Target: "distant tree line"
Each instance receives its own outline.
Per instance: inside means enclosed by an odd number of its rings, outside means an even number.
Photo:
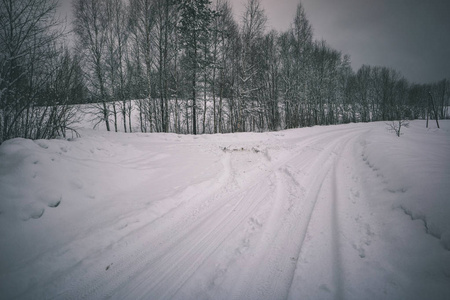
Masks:
[[[432,117],[446,118],[450,95],[450,83],[447,79],[434,84],[411,84],[392,68],[365,66],[354,72],[351,67],[350,57],[330,48],[325,41],[315,41],[310,23],[306,17],[303,5],[299,3],[290,29],[283,32],[269,31],[266,27],[267,18],[259,0],[248,0],[240,23],[235,20],[228,0],[151,0],[73,0],[75,42],[72,50],[65,46],[64,35],[57,29],[62,26],[55,18],[56,0],[0,0],[0,142],[13,137],[48,138],[64,135],[74,121],[74,104],[89,103],[94,104],[98,121],[109,130],[131,132],[134,127],[143,132],[212,133],[276,130],[317,125],[424,118],[432,107],[436,108]],[[132,124],[132,113],[138,114],[139,124]],[[137,104],[133,106],[131,100],[136,100]]]

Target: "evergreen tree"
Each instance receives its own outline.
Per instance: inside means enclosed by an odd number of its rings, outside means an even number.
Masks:
[[[207,44],[210,31],[210,25],[214,17],[217,15],[215,11],[211,9],[211,1],[207,0],[187,0],[182,2],[181,7],[181,16],[180,27],[182,43],[191,72],[191,76],[192,106],[192,130],[193,134],[197,133],[196,100],[197,78],[202,68],[206,67],[208,61],[204,59],[205,55],[201,52],[208,47],[201,46]]]

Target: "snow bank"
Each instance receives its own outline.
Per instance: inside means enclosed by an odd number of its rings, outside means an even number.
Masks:
[[[144,134],[138,133],[130,135],[83,129],[82,138],[67,140],[40,140],[14,139],[4,142],[0,148],[0,298],[10,298],[33,294],[38,298],[44,298],[61,288],[52,284],[58,277],[69,274],[74,268],[88,262],[87,258],[96,256],[139,226],[141,218],[149,223],[188,199],[187,195],[199,193],[196,189],[205,190],[206,186],[198,188],[199,183],[206,185],[205,178],[215,178],[223,163],[207,153],[197,145],[183,147],[182,153],[175,147],[180,138],[174,134]],[[170,202],[160,201],[173,196]],[[64,280],[74,280],[71,275]]]
[[[392,206],[401,210],[414,220],[421,220],[424,224],[427,233],[441,240],[442,245],[450,251],[450,122],[443,120],[440,129],[435,128],[435,124],[431,121],[431,127],[427,129],[424,121],[416,121],[410,122],[410,128],[402,128],[403,135],[399,138],[394,134],[387,134],[387,126],[374,128],[363,142],[363,159],[378,176],[382,178],[385,185],[385,189],[394,195]]]
[[[53,187],[62,186],[61,177],[56,176],[52,178],[52,168],[59,163],[61,152],[67,152],[66,141],[54,141],[51,143],[42,140],[34,142],[29,140],[21,139],[15,139],[4,142],[0,148],[0,175],[2,179],[0,183],[0,188],[3,197],[0,203],[0,213],[13,220],[17,219],[25,221],[32,219],[39,219],[44,213],[46,209],[58,207],[62,200],[62,196],[60,192]],[[53,154],[47,155],[48,151]],[[49,149],[50,145],[54,149]]]

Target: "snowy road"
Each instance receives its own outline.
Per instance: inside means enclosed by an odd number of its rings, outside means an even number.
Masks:
[[[450,255],[442,241],[425,233],[423,223],[410,220],[404,211],[386,203],[407,190],[389,188],[387,176],[370,162],[367,137],[381,124],[354,124],[342,126],[323,127],[258,134],[251,133],[204,136],[180,136],[173,134],[111,134],[87,131],[77,141],[19,141],[2,147],[4,155],[22,155],[25,159],[16,172],[2,172],[13,178],[20,175],[30,182],[21,196],[2,186],[2,195],[9,199],[40,196],[38,200],[17,207],[10,203],[1,208],[0,221],[3,228],[1,249],[10,259],[1,261],[0,293],[10,298],[103,299],[355,299],[395,298],[450,295]],[[396,262],[409,247],[435,252],[420,266],[410,260]],[[415,239],[407,244],[392,242],[409,234]],[[52,207],[45,199],[60,199],[60,204]],[[407,274],[420,272],[431,275],[414,277]],[[417,280],[426,286],[417,286]],[[404,256],[413,259],[414,254]]]

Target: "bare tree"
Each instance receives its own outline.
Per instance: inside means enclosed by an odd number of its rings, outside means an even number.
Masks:
[[[261,131],[267,128],[270,130],[275,130],[279,128],[280,124],[279,103],[278,104],[279,98],[279,76],[280,68],[278,42],[277,44],[278,34],[274,31],[272,31],[265,36],[263,45],[264,53],[264,63],[265,67],[264,78],[264,87],[261,91],[261,98],[264,100],[262,104],[262,111],[264,112],[263,119],[267,125],[267,127],[262,121],[259,125]]]
[[[296,14],[292,26],[290,30],[280,35],[278,41],[280,49],[280,90],[282,98],[284,118],[284,128],[292,128],[302,126],[309,125],[309,104],[307,96],[309,84],[311,79],[311,52],[313,43],[312,40],[312,29],[308,20],[304,8],[300,2],[297,7]]]
[[[62,24],[55,16],[57,2],[52,0],[0,0],[0,143],[14,137],[37,138],[46,138],[65,133],[67,122],[70,115],[64,114],[52,114],[54,104],[64,104],[55,98],[50,101],[44,100],[49,97],[45,93],[50,91],[52,76],[57,69],[60,51],[59,41],[63,34],[60,29]],[[46,130],[41,127],[53,126],[53,130]]]
[[[145,85],[140,88],[145,90],[146,99],[140,101],[139,109],[141,117],[141,131],[155,131],[156,106],[153,102],[152,90],[153,82],[154,44],[153,37],[152,37],[155,24],[155,5],[156,5],[154,0],[130,0],[130,30],[133,34],[133,42],[138,49],[136,59],[143,57],[142,61],[144,66],[144,71]]]
[[[429,98],[430,100],[428,105],[427,114],[427,128],[428,126],[428,112],[431,105],[431,108],[434,113],[435,118],[436,122],[438,128],[440,128],[439,122],[438,119],[439,119],[438,112],[436,108],[435,102],[432,94],[430,90],[429,93]]]
[[[106,2],[107,32],[105,60],[107,68],[105,73],[106,81],[109,85],[110,94],[114,102],[111,103],[113,110],[115,132],[117,132],[118,123],[117,116],[116,104],[119,105],[121,116],[122,114],[124,132],[127,132],[126,120],[127,104],[125,97],[125,85],[126,75],[125,60],[128,49],[127,38],[128,40],[128,6],[124,4],[122,0],[111,0]]]
[[[404,134],[401,132],[401,128],[403,127],[408,128],[409,126],[409,122],[406,120],[399,120],[397,121],[393,121],[390,123],[386,123],[387,127],[388,125],[388,130],[393,132],[399,137]]]
[[[77,131],[71,126],[79,120],[76,117],[77,106],[69,105],[78,102],[85,97],[85,86],[82,77],[78,59],[76,56],[72,56],[66,46],[56,50],[57,55],[52,60],[47,63],[51,65],[51,72],[45,86],[41,91],[37,98],[40,106],[38,110],[42,113],[38,119],[36,128],[34,132],[33,138],[50,138],[59,136],[66,137],[66,130],[70,130],[78,135]],[[35,113],[36,116],[40,114]]]
[[[287,127],[311,126],[310,115],[310,102],[307,97],[308,89],[310,85],[312,67],[311,66],[311,55],[313,43],[312,38],[313,37],[311,24],[307,18],[306,13],[303,6],[300,2],[297,6],[296,14],[294,20],[291,33],[292,52],[293,76],[294,83],[291,84],[293,96],[290,109],[286,109],[286,116],[288,120],[286,124],[291,125]]]
[[[74,3],[74,30],[78,39],[77,46],[80,53],[83,53],[83,58],[85,62],[85,69],[86,77],[90,85],[90,90],[97,103],[99,103],[100,122],[104,121],[108,131],[110,131],[110,126],[109,119],[110,111],[108,105],[109,96],[106,89],[105,66],[105,51],[107,40],[108,18],[107,20],[106,0],[76,0]]]
[[[259,0],[248,0],[245,11],[242,18],[241,39],[241,45],[242,45],[240,58],[239,75],[237,90],[238,101],[237,106],[237,131],[246,131],[246,122],[249,121],[251,127],[253,114],[255,112],[257,95],[258,90],[262,87],[262,82],[259,80],[262,73],[262,49],[261,49],[267,18]]]
[[[371,70],[369,66],[363,65],[357,72],[354,78],[354,91],[355,99],[349,99],[347,109],[352,112],[352,121],[355,122],[357,121],[358,108],[360,108],[361,113],[361,121],[366,122],[370,120],[369,105],[369,98],[371,74]]]
[[[155,25],[154,29],[155,53],[155,62],[158,79],[158,84],[157,89],[159,96],[159,105],[158,124],[157,131],[168,132],[170,127],[170,105],[171,90],[177,89],[171,84],[177,80],[176,70],[174,64],[174,60],[178,58],[176,52],[179,46],[174,44],[178,42],[176,26],[178,21],[178,3],[174,0],[157,0],[155,3]],[[170,80],[172,72],[173,81]]]

